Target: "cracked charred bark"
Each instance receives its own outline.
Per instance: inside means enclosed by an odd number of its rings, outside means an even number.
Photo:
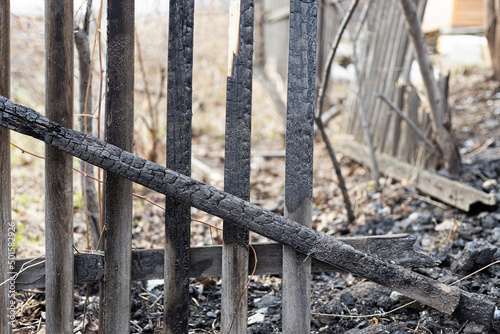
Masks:
[[[230,5],[230,17],[228,67],[226,115],[225,161],[224,168],[224,190],[248,201],[250,195],[251,113],[252,105],[253,36],[254,32],[254,5],[253,0],[231,0]],[[223,235],[222,288],[223,293],[221,299],[221,333],[247,333],[247,307],[246,277],[248,277],[249,237],[248,231],[229,222],[224,222]]]
[[[96,138],[64,127],[50,120],[31,109],[16,104],[4,97],[0,97],[0,126],[34,137],[63,151],[120,176],[166,195],[174,197],[180,201],[285,245],[305,254],[390,288],[448,314],[452,314],[456,310],[466,310],[473,307],[482,308],[486,325],[491,325],[496,305],[487,299],[471,298],[463,291],[456,287],[448,286],[409,270],[356,250],[352,247],[326,234],[301,225],[227,193],[134,155]],[[475,321],[470,312],[460,312],[464,318]]]
[[[167,136],[166,163],[168,167],[178,172],[189,176],[191,172],[192,110],[192,75],[193,51],[194,0],[186,0],[180,1],[170,0],[169,25],[168,64],[167,91]],[[190,216],[191,208],[187,203],[183,203],[173,196],[166,196],[165,233],[166,238],[165,247],[165,263],[164,334],[173,334],[188,333],[189,297],[189,270]]]

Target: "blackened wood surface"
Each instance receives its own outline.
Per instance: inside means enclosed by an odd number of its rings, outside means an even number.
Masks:
[[[343,242],[352,246],[358,250],[405,267],[425,267],[437,265],[441,263],[431,256],[412,247],[417,237],[402,234],[397,235],[366,237],[358,237],[338,238]],[[190,266],[189,273],[190,277],[219,277],[222,273],[222,246],[204,246],[190,248]],[[164,249],[152,249],[150,250],[134,250],[132,254],[132,280],[162,279],[164,275]],[[45,288],[45,267],[43,257],[35,260],[28,259],[16,260],[15,267],[15,272],[21,272],[15,281],[16,290],[40,288]],[[92,283],[100,282],[104,273],[104,254],[93,253],[89,254],[82,253],[75,255],[75,284]],[[277,243],[252,244],[256,252],[258,260],[255,275],[271,275],[282,274],[282,253],[283,247]],[[312,258],[312,272],[334,272],[342,270],[329,264]],[[253,271],[255,264],[254,253],[250,252],[247,263],[249,271]]]
[[[167,167],[178,172],[189,176],[191,168],[192,112],[192,73],[193,51],[194,0],[171,0],[169,14],[168,74],[167,81],[167,148],[166,152]],[[166,241],[165,246],[166,255],[165,264],[164,333],[169,334],[188,333],[189,301],[189,255],[190,233],[190,205],[168,195],[166,199],[165,226]]]
[[[15,227],[11,220],[11,194],[10,151],[10,131],[4,128],[0,128],[0,283],[7,280],[13,270],[10,269],[9,250],[14,248],[8,247],[9,238],[11,242],[15,236]],[[10,0],[5,0],[0,2],[0,42],[0,95],[10,96]],[[11,333],[12,326],[9,322],[9,284],[3,284],[0,288],[0,333]]]
[[[324,233],[314,230],[227,193],[134,155],[99,139],[61,126],[31,109],[13,103],[4,97],[0,97],[0,125],[38,139],[76,157],[161,193],[175,198],[182,202],[214,215],[315,258],[388,287],[448,314],[452,313],[459,301],[460,290],[455,287],[448,287],[420,274],[356,250],[352,247]]]
[[[250,178],[252,83],[254,14],[253,0],[232,0],[230,4],[229,35],[229,48],[226,115],[225,165],[224,172],[224,190],[247,201],[250,196]],[[223,237],[222,286],[221,317],[221,333],[247,333],[247,293],[245,289],[248,275],[248,251],[249,235],[248,231],[229,222],[224,222]]]
[[[46,294],[46,333],[73,333],[74,310],[73,288],[73,194],[72,157],[46,144],[45,164],[46,224],[45,232],[46,238],[46,275],[47,279]],[[46,101],[45,108],[47,117],[65,127],[72,128],[73,124],[73,28],[73,2],[61,0],[45,0],[45,42],[46,52],[45,65]]]
[[[130,285],[132,236],[132,182],[112,173],[105,172],[104,177],[104,225],[105,255],[104,296],[102,311],[103,319],[103,333],[128,333],[130,329]],[[131,153],[133,146],[134,70],[134,0],[108,0],[107,55],[107,81],[105,137],[107,142]]]
[[[291,0],[290,5],[290,28],[287,105],[285,188],[285,216],[307,227],[312,226],[312,200],[314,125],[315,81],[316,57],[317,1]],[[310,291],[311,269],[310,257],[285,246],[283,251],[282,312],[283,333],[310,333]]]

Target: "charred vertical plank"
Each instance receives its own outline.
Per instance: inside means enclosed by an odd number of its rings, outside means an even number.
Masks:
[[[308,227],[312,226],[312,198],[313,164],[315,83],[316,55],[316,29],[317,1],[292,0],[290,4],[290,31],[288,77],[287,110],[285,180],[285,216]],[[290,248],[285,247],[283,254],[283,307],[282,311],[283,333],[310,333],[310,284],[311,262],[308,256],[297,252]]]
[[[130,294],[132,217],[132,182],[114,174],[105,172],[104,177],[104,220],[105,260],[103,313],[103,333],[128,333],[130,329]],[[107,142],[130,152],[133,150],[134,65],[134,0],[108,0],[107,55],[107,91],[105,104],[106,112],[105,138]]]
[[[192,74],[193,52],[194,0],[170,0],[169,23],[168,66],[167,92],[167,167],[185,175],[190,175],[191,166],[192,116]],[[174,197],[166,196],[165,231],[166,237],[165,252],[169,255],[165,257],[165,284],[164,333],[176,334],[188,332],[189,300],[189,255],[190,233],[190,204],[178,202]]]
[[[46,274],[47,283],[46,290],[46,329],[48,333],[73,333],[74,308],[73,295],[73,195],[72,168],[72,157],[46,144],[45,175],[46,207]],[[73,2],[60,0],[45,0],[45,11],[46,79],[46,114],[48,118],[68,128],[72,128],[73,120]]]
[[[11,220],[11,194],[10,151],[10,132],[5,128],[0,128],[0,260],[0,282],[4,282],[9,278],[10,272],[15,271],[10,269],[9,248],[9,238],[14,238],[15,228]],[[10,0],[5,0],[0,2],[0,33],[0,95],[10,96]],[[9,317],[9,284],[0,285],[0,332],[10,334],[12,328]],[[14,233],[9,236],[9,232]]]
[[[254,17],[254,0],[232,0],[230,4],[228,69],[227,88],[226,123],[225,160],[224,187],[225,191],[246,200],[250,198],[250,178],[252,82]],[[221,318],[221,333],[247,333],[247,295],[245,288],[248,275],[248,252],[249,234],[247,230],[224,221],[223,238],[222,285]]]

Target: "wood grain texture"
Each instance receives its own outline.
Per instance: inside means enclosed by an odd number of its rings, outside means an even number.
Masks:
[[[167,126],[166,163],[168,168],[188,176],[191,174],[192,109],[192,76],[193,54],[194,0],[170,1],[169,22],[168,64],[167,91]],[[169,255],[165,257],[165,264],[164,333],[175,334],[188,333],[189,301],[189,257],[191,209],[189,204],[180,202],[172,196],[167,196],[166,200],[165,223],[165,233],[166,237],[165,250]]]
[[[0,128],[0,260],[0,282],[4,282],[9,278],[11,274],[9,254],[9,238],[15,238],[15,225],[12,225],[11,212],[11,194],[10,131],[4,128]],[[0,1],[0,41],[0,95],[10,96],[10,0]],[[0,285],[0,333],[11,334],[12,327],[9,316],[9,284]],[[13,232],[10,236],[8,232]]]
[[[132,182],[112,173],[105,172],[104,177],[104,203],[103,207],[104,227],[105,271],[104,276],[102,309],[103,333],[128,333],[130,329],[130,285],[132,234]],[[105,104],[106,110],[105,137],[107,142],[128,151],[133,151],[134,75],[134,0],[109,0],[107,10],[108,15],[107,38],[107,91]]]
[[[291,0],[290,5],[290,31],[288,67],[287,114],[286,139],[285,182],[285,216],[307,227],[311,227],[312,223],[313,148],[314,144],[314,115],[315,93],[317,13],[317,1]],[[291,248],[285,247],[283,251],[282,310],[282,327],[283,333],[310,333],[310,298],[311,266],[310,257]]]
[[[72,157],[46,144],[45,164],[46,224],[45,232],[46,240],[46,275],[47,279],[46,294],[46,329],[48,333],[73,333],[74,310],[73,289],[73,186]],[[46,88],[46,114],[48,118],[68,128],[73,127],[73,51],[74,47],[73,38],[73,2],[58,0],[46,0],[45,4]]]
[[[312,229],[243,200],[237,197],[127,152],[117,147],[91,136],[69,129],[49,120],[32,109],[13,103],[4,97],[0,97],[0,125],[41,140],[63,151],[134,182],[166,195],[174,197],[180,201],[285,245],[295,250],[390,288],[450,315],[459,303],[460,291],[457,287],[448,287],[429,278],[391,263],[356,250],[352,247],[324,233]]]
[[[245,200],[249,200],[250,194],[250,176],[252,85],[253,49],[254,15],[254,5],[253,0],[232,0],[230,14],[230,37],[238,40],[229,42],[230,45],[234,44],[237,48],[230,53],[228,63],[227,93],[226,112],[226,128],[224,178],[224,187],[225,191]],[[222,286],[221,317],[221,332],[246,333],[247,329],[247,293],[245,289],[248,275],[248,266],[249,234],[246,229],[236,226],[228,222],[224,222],[223,237]],[[239,32],[236,36],[231,35],[232,30]]]

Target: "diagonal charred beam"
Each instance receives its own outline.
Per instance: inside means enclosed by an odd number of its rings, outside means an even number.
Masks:
[[[430,278],[356,250],[352,247],[324,233],[311,229],[254,205],[237,197],[129,153],[96,138],[64,127],[49,120],[32,109],[16,104],[4,97],[0,97],[0,126],[37,138],[52,146],[115,174],[177,199],[199,209],[285,245],[310,256],[390,288],[448,314],[452,314],[462,301],[466,300],[464,292],[456,287],[451,287],[435,281]],[[495,306],[492,302],[482,306],[492,320]]]

